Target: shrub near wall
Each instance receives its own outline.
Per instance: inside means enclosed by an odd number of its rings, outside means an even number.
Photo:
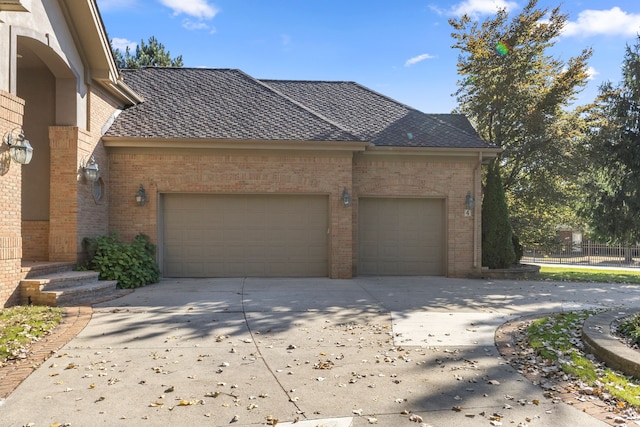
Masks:
[[[159,268],[155,260],[155,246],[150,242],[149,237],[143,234],[137,235],[132,243],[121,242],[116,234],[94,238],[85,238],[83,242],[89,255],[88,268],[100,272],[100,280],[117,280],[119,288],[135,288],[158,282],[160,273]]]

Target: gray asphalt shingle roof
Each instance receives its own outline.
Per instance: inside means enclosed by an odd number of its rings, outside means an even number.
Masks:
[[[454,114],[426,114],[353,82],[257,80],[239,70],[225,69],[147,68],[122,71],[124,82],[145,98],[145,102],[124,110],[116,119],[105,135],[115,137],[154,138],[194,138],[247,140],[322,141],[367,141],[379,146],[417,147],[482,148],[492,147],[480,139],[465,116]]]

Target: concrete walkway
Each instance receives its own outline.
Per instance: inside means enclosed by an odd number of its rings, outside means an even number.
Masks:
[[[522,377],[500,357],[493,342],[496,326],[519,316],[596,307],[640,307],[640,286],[621,285],[469,280],[422,277],[397,278],[358,278],[351,280],[307,279],[194,279],[164,280],[121,298],[94,306],[93,318],[84,330],[25,380],[5,401],[0,401],[0,423],[4,426],[47,426],[58,423],[74,426],[227,426],[253,426],[270,425],[310,427],[387,426],[485,426],[489,425],[572,426],[602,426],[606,424],[570,406],[545,398],[541,389]]]

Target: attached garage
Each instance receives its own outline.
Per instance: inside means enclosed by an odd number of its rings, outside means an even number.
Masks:
[[[361,197],[358,203],[358,255],[357,274],[362,275],[445,275],[445,200],[438,198],[385,198]]]
[[[164,277],[328,277],[328,196],[306,195],[236,195],[180,194],[163,194],[161,201],[163,272]]]

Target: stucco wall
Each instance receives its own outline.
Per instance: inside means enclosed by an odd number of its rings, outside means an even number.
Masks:
[[[472,157],[453,158],[420,155],[406,156],[358,154],[354,160],[354,207],[353,265],[356,270],[358,256],[357,249],[358,197],[444,197],[446,206],[446,275],[453,277],[464,277],[474,272],[474,243],[479,251],[480,243],[478,238],[474,239],[474,227],[479,227],[480,221],[475,222],[475,217],[480,214],[476,211],[473,216],[465,216],[465,199],[468,192],[474,194],[478,191],[479,173],[478,161]]]
[[[159,220],[158,194],[168,192],[243,194],[288,193],[293,194],[330,194],[330,276],[334,278],[351,278],[351,245],[352,231],[351,208],[343,208],[340,199],[344,187],[351,189],[352,175],[352,152],[336,153],[289,153],[261,151],[241,151],[154,149],[125,149],[109,148],[110,186],[110,229],[119,232],[124,239],[129,240],[139,233],[148,234],[154,242],[159,242],[157,233]],[[134,196],[140,184],[147,190],[147,204],[142,207],[136,206]]]
[[[6,146],[1,146],[0,151],[0,283],[0,307],[17,303],[19,298],[16,290],[17,283],[22,279],[21,266],[22,247],[21,234],[21,188],[22,166],[14,162],[9,161],[9,154]],[[0,135],[4,136],[6,132],[21,126],[24,112],[24,101],[4,91],[0,90]]]

